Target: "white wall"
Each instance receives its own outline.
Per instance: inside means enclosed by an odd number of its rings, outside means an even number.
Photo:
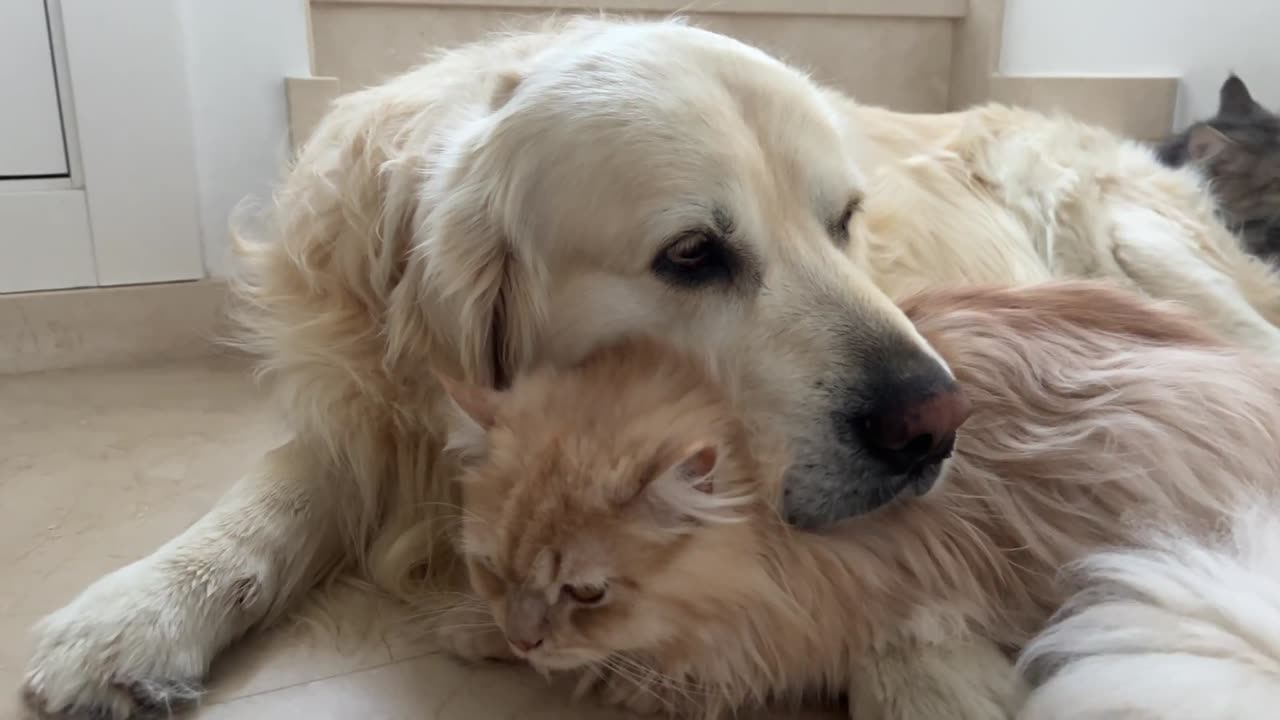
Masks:
[[[1007,0],[1000,71],[1005,74],[1028,75],[1099,74],[1176,76],[1182,78],[1176,125],[1180,127],[1216,112],[1218,87],[1232,70],[1244,79],[1256,99],[1271,108],[1280,110],[1280,0]]]
[[[230,249],[228,220],[232,212],[244,198],[263,205],[288,156],[288,123],[283,77],[310,75],[306,0],[181,0],[180,7],[191,101],[205,266],[211,276],[226,274]]]

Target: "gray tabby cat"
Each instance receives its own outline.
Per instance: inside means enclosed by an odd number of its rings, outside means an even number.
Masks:
[[[1212,189],[1227,224],[1237,231],[1250,252],[1280,265],[1280,117],[1257,103],[1242,80],[1233,74],[1225,81],[1220,90],[1220,105],[1216,116],[1194,124],[1184,132],[1165,141],[1157,151],[1162,163],[1176,167],[1191,164],[1198,166],[1210,180]]]

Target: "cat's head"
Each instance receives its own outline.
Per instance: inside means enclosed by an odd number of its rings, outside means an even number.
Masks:
[[[514,652],[539,667],[554,670],[594,664],[624,653],[653,653],[699,631],[711,613],[722,613],[749,573],[739,560],[751,556],[752,536],[742,521],[775,505],[769,489],[758,486],[758,473],[746,450],[745,431],[694,361],[649,341],[632,341],[600,351],[572,370],[534,371],[503,392],[442,380],[456,407],[449,445],[464,458],[461,544],[474,591],[488,604]]]
[[[1212,190],[1229,225],[1240,233],[1247,247],[1256,252],[1280,256],[1280,117],[1254,100],[1244,82],[1232,74],[1221,88],[1219,109],[1216,116],[1189,129],[1186,136],[1185,152],[1186,160],[1202,168],[1212,184]]]

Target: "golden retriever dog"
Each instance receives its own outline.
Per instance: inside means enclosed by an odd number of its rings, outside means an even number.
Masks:
[[[428,367],[474,383],[502,386],[518,370],[541,363],[568,363],[617,336],[652,333],[707,360],[760,442],[783,445],[792,459],[782,510],[797,527],[819,527],[928,489],[944,469],[965,409],[951,372],[886,293],[914,286],[978,280],[1021,282],[1074,273],[1125,278],[1151,295],[1184,299],[1226,335],[1263,348],[1276,349],[1274,282],[1244,261],[1216,222],[1193,174],[1162,170],[1136,149],[1082,128],[998,109],[934,117],[905,116],[857,106],[757,49],[683,24],[572,21],[543,32],[502,37],[450,52],[406,75],[339,100],[303,149],[281,187],[266,238],[241,241],[243,275],[237,282],[246,346],[259,353],[292,438],[254,464],[209,514],[156,552],[99,580],[39,624],[23,694],[36,711],[57,717],[133,718],[193,699],[214,657],[247,630],[271,623],[326,576],[355,571],[409,601],[450,578],[456,466],[442,457],[444,397]],[[900,699],[900,718],[922,717],[910,699],[948,680],[915,672],[915,667],[952,667],[966,653],[939,642],[881,649],[882,691]],[[984,661],[965,670],[1001,674],[1012,668]]]

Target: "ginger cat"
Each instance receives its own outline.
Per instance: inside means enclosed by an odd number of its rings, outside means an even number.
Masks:
[[[855,718],[1002,718],[1013,712],[1023,696],[1020,681],[1004,651],[1021,648],[1076,588],[1059,578],[1061,568],[1099,548],[1140,545],[1151,524],[1206,533],[1252,490],[1280,479],[1280,368],[1217,340],[1173,310],[1097,284],[1067,283],[1012,290],[968,290],[924,294],[903,305],[923,334],[948,361],[973,405],[944,484],[933,492],[820,534],[794,531],[777,517],[783,460],[757,448],[726,397],[695,359],[652,341],[637,338],[600,350],[569,370],[532,372],[501,392],[444,381],[459,410],[451,443],[464,457],[462,544],[473,588],[487,608],[462,607],[441,634],[447,645],[466,657],[518,657],[544,672],[575,671],[609,700],[636,710],[714,717],[764,702],[847,694]]]

